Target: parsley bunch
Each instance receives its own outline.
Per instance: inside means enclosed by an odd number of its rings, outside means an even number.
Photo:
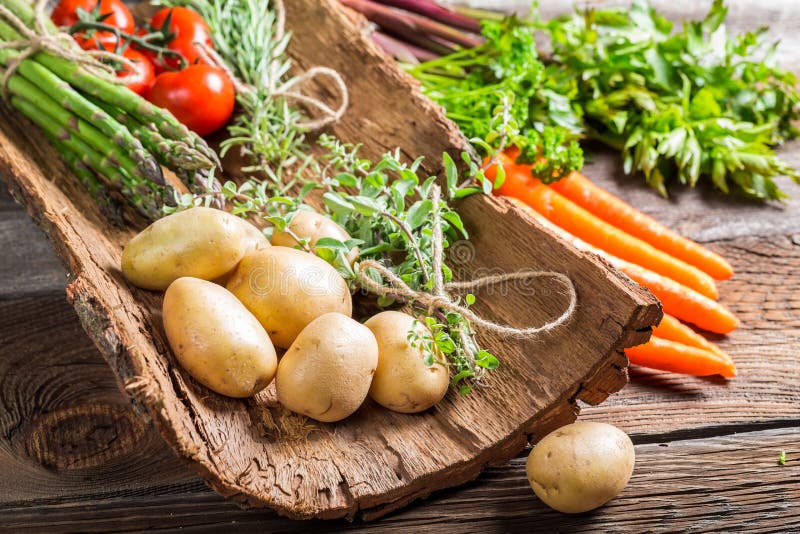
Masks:
[[[773,147],[798,135],[791,122],[799,116],[795,75],[776,66],[775,45],[765,42],[765,29],[731,37],[723,24],[728,11],[721,0],[715,0],[705,20],[685,23],[680,31],[673,33],[673,26],[644,0],[636,0],[630,9],[585,10],[545,23],[552,45],[551,65],[559,68],[564,79],[578,81],[575,102],[582,109],[586,135],[622,151],[625,172],[642,171],[648,183],[665,197],[670,179],[693,186],[703,177],[711,180],[714,186],[725,193],[735,190],[747,196],[764,200],[786,197],[771,178],[783,174],[800,180],[800,173],[776,156]]]
[[[576,84],[558,80],[539,59],[531,27],[513,16],[499,21],[483,21],[484,44],[407,68],[421,82],[424,93],[444,108],[446,115],[458,125],[462,132],[489,155],[512,145],[520,149],[520,162],[536,164],[535,174],[548,180],[557,179],[574,170],[579,170],[583,164],[583,154],[576,140],[581,126],[580,109],[572,105],[570,96],[576,92]]]

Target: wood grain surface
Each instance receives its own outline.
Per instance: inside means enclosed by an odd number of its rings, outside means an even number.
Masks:
[[[588,175],[646,212],[731,258],[737,277],[720,285],[722,300],[743,318],[743,328],[719,341],[735,358],[741,375],[728,382],[633,370],[629,386],[597,407],[584,407],[581,418],[611,422],[631,433],[638,449],[635,475],[622,496],[597,512],[572,516],[557,515],[537,501],[526,485],[522,455],[504,466],[488,468],[475,482],[440,492],[372,523],[333,521],[296,523],[262,510],[241,510],[205,487],[200,479],[182,466],[150,424],[138,427],[128,421],[130,406],[118,390],[112,373],[83,331],[74,312],[62,297],[66,276],[41,233],[2,190],[0,196],[0,365],[0,531],[61,532],[176,530],[195,532],[394,532],[675,532],[800,531],[800,204],[800,186],[784,184],[793,199],[781,206],[737,202],[706,189],[677,189],[669,202],[657,197],[635,177],[624,177],[615,156],[593,146]],[[800,20],[791,1],[761,1],[755,14],[751,2],[733,0],[731,26],[750,29],[767,22],[784,41],[782,60],[800,73]],[[690,17],[708,6],[684,0],[656,1],[676,18]],[[800,163],[800,143],[789,143],[780,153],[795,164]],[[564,11],[564,3],[549,2],[542,9]],[[787,451],[787,466],[776,465],[780,450]]]
[[[353,416],[337,424],[317,424],[281,408],[272,387],[250,400],[227,399],[209,392],[174,364],[160,327],[160,295],[130,287],[118,269],[121,247],[132,236],[132,228],[113,228],[104,222],[92,200],[61,164],[39,134],[17,115],[3,109],[0,130],[0,168],[12,191],[46,232],[72,276],[66,292],[83,325],[110,364],[125,392],[151,417],[168,444],[219,493],[244,504],[270,507],[293,518],[376,517],[435,491],[474,479],[487,464],[503,464],[529,442],[576,417],[578,399],[595,405],[627,383],[625,347],[641,343],[649,337],[649,327],[660,319],[660,307],[652,295],[592,255],[574,250],[506,201],[478,194],[460,203],[459,211],[472,236],[466,257],[452,257],[452,266],[458,279],[528,269],[567,272],[577,288],[580,303],[570,325],[543,338],[523,342],[479,333],[480,341],[504,361],[479,394],[463,397],[452,393],[428,413],[408,416],[391,412],[368,402]],[[364,142],[363,155],[374,158],[397,143],[410,154],[425,156],[429,172],[438,175],[442,151],[457,156],[467,143],[439,109],[420,95],[411,79],[353,28],[335,1],[300,0],[287,4],[287,25],[290,29],[312,24],[316,32],[297,32],[291,50],[299,65],[324,65],[343,73],[353,103],[333,132],[345,141]],[[476,311],[491,319],[522,327],[549,321],[566,307],[566,298],[556,285],[545,283],[517,284],[481,292]],[[123,429],[130,419],[112,407],[101,414],[75,412],[64,406],[70,433],[88,432],[85,421],[96,415]],[[75,450],[76,459],[44,456],[40,463],[76,463],[89,452]],[[44,423],[58,426],[60,420],[55,416]]]

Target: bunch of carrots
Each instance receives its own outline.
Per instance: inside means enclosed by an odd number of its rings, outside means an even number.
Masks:
[[[648,368],[699,376],[718,375],[734,377],[737,369],[729,355],[682,322],[690,323],[703,330],[721,334],[728,334],[738,327],[739,321],[729,310],[717,301],[718,295],[715,280],[725,280],[733,275],[733,268],[724,258],[702,246],[679,235],[598,186],[577,172],[547,186],[533,176],[531,166],[515,163],[517,154],[509,150],[499,156],[498,164],[503,166],[506,178],[494,193],[517,200],[541,223],[580,249],[597,253],[636,282],[650,290],[661,302],[665,314],[660,324],[653,329],[653,335],[647,343],[625,350],[631,363]],[[487,171],[487,177],[495,179],[497,168],[493,164]]]

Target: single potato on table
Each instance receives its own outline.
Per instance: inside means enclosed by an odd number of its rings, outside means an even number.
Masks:
[[[302,239],[307,239],[312,252],[318,240],[322,238],[332,238],[344,242],[352,238],[348,232],[338,224],[329,218],[316,212],[308,211],[299,211],[292,219],[287,228],[291,233],[284,231],[280,232],[276,231],[272,237],[272,245],[294,248],[299,244],[292,234]],[[352,266],[358,256],[359,252],[358,248],[354,248],[347,254],[346,258]]]
[[[378,361],[378,344],[373,334],[368,328],[347,316],[339,313],[327,313],[314,320],[300,333],[280,361],[276,377],[276,388],[279,401],[288,409],[322,422],[334,422],[344,419],[356,411],[366,398]]]
[[[581,513],[597,508],[618,495],[625,487],[633,471],[635,460],[635,452],[631,440],[624,432],[609,424],[593,422],[576,422],[551,432],[534,447],[527,460],[526,469],[529,482],[536,495],[550,507],[565,513]]]
[[[129,241],[123,251],[121,264],[124,276],[134,285],[150,290],[164,290],[176,279],[187,276],[208,280],[213,280],[232,270],[245,255],[247,238],[237,217],[217,209],[202,207],[195,207],[165,217],[153,223]]]
[[[426,328],[411,315],[395,311],[384,311],[370,318],[365,324],[375,336],[379,349],[378,365],[369,393],[371,398],[386,408],[403,413],[414,413],[424,411],[439,402],[447,392],[450,381],[448,369],[443,355],[437,351],[432,365],[426,365],[424,349],[418,344],[412,344],[408,338],[412,331],[420,338],[426,334]]]
[[[328,263],[316,256],[300,250],[285,247],[275,246],[254,251],[244,257],[226,286],[263,325],[275,345],[287,349],[304,328],[315,319],[326,313],[337,312],[349,317],[352,313],[352,300],[347,284],[338,272]]]
[[[277,358],[275,349],[265,330],[254,316],[226,289],[214,283],[195,278],[183,277],[172,283],[167,290],[163,302],[163,322],[169,343],[180,364],[195,379],[210,389],[223,395],[240,398],[252,396],[267,386],[274,378],[277,366]]]

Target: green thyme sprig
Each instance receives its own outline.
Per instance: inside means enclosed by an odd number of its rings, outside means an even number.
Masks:
[[[353,236],[360,247],[360,261],[377,260],[397,276],[413,291],[433,292],[436,273],[433,220],[436,216],[441,224],[444,251],[457,240],[468,239],[468,234],[459,215],[451,206],[452,201],[493,187],[482,171],[465,152],[462,157],[468,168],[465,178],[461,176],[453,159],[447,154],[442,155],[446,179],[441,197],[432,193],[438,179],[434,176],[421,176],[421,158],[408,165],[401,161],[399,151],[387,153],[376,163],[359,157],[357,146],[345,144],[330,136],[322,136],[318,142],[327,151],[322,160],[324,165],[321,177],[322,197],[327,213]],[[436,351],[446,356],[451,368],[452,384],[463,394],[468,393],[474,384],[479,383],[485,372],[496,368],[499,363],[496,356],[478,346],[472,325],[460,314],[443,308],[431,310],[412,301],[389,295],[377,299],[379,307],[391,307],[403,303],[426,327],[424,336],[412,333],[410,339],[423,348],[428,362],[432,365]],[[347,243],[330,242],[328,259],[339,258],[337,265],[345,264],[344,257],[350,251]],[[453,264],[441,263],[440,277],[445,284],[453,280]],[[475,301],[474,295],[467,295],[462,305],[471,306]],[[347,274],[358,284],[358,268]],[[374,280],[383,283],[380,275],[372,272]]]

